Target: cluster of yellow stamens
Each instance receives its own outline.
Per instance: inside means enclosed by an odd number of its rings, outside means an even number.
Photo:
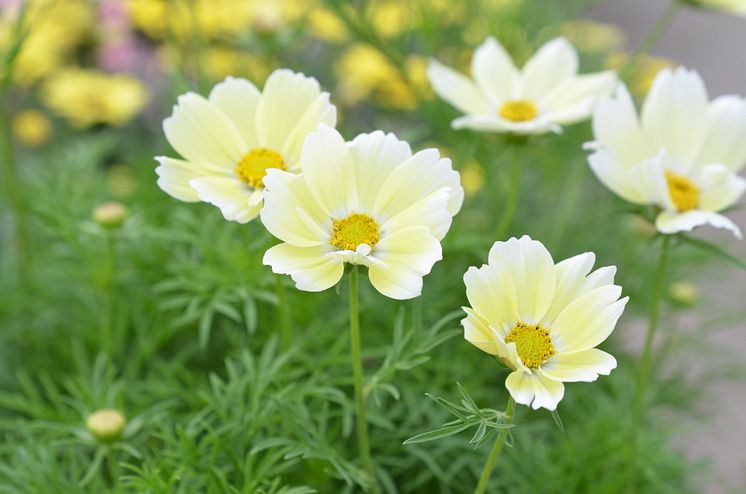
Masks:
[[[332,238],[330,244],[337,247],[342,250],[356,250],[359,245],[366,244],[372,247],[379,241],[380,237],[379,225],[374,219],[365,214],[354,213],[343,219],[337,219],[333,220]]]
[[[273,168],[286,170],[287,166],[281,154],[270,149],[264,148],[256,148],[249,151],[236,166],[235,171],[241,181],[256,189],[263,187],[263,179],[266,175],[268,169]]]
[[[515,122],[524,122],[532,120],[536,118],[538,114],[538,110],[535,104],[528,100],[512,100],[504,103],[499,110],[499,115],[503,118]]]
[[[539,323],[532,325],[526,324],[522,322],[518,322],[505,338],[506,343],[515,342],[518,355],[525,366],[531,369],[536,369],[551,356],[557,352],[552,342],[549,330],[545,328]]]
[[[679,212],[685,212],[697,208],[699,204],[699,187],[687,177],[674,174],[673,172],[666,170],[665,175],[671,199],[674,205]]]

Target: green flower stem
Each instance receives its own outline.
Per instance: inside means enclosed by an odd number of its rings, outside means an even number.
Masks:
[[[508,196],[494,236],[494,240],[503,240],[509,230],[517,206],[521,183],[521,176],[522,164],[521,160],[522,154],[521,150],[525,147],[523,143],[514,143],[510,145],[509,152],[511,153],[510,174]]]
[[[115,343],[114,326],[114,302],[115,298],[113,292],[115,286],[116,254],[116,238],[114,233],[107,230],[105,233],[105,258],[104,273],[101,280],[101,293],[103,298],[102,309],[102,333],[104,337],[105,350],[110,360],[113,359],[116,347]]]
[[[292,331],[290,307],[288,306],[283,276],[281,275],[275,275],[275,284],[276,294],[278,301],[277,307],[280,326],[281,341],[283,349],[287,350],[292,345]]]
[[[667,7],[639,45],[630,59],[620,72],[620,79],[627,80],[637,67],[642,57],[649,53],[652,49],[660,40],[671,25],[681,7],[680,0],[671,0]]]
[[[496,440],[492,450],[484,467],[477,486],[474,492],[476,494],[484,494],[486,490],[493,470],[501,453],[506,437],[507,433],[502,431],[498,431]],[[505,411],[505,424],[511,424],[513,417],[515,404],[512,395],[508,401]]]
[[[366,418],[366,403],[363,388],[363,375],[359,320],[358,293],[358,271],[355,265],[350,273],[349,281],[350,285],[350,329],[354,382],[354,390],[357,412],[357,431],[359,452],[364,468],[371,480],[374,493],[378,491],[369,444],[367,419]]]
[[[656,270],[653,289],[650,300],[649,315],[649,321],[638,374],[634,403],[632,435],[630,445],[630,455],[628,485],[628,491],[632,493],[636,492],[637,474],[637,464],[640,432],[644,409],[646,388],[650,375],[654,337],[658,326],[660,311],[660,302],[662,297],[665,281],[665,273],[668,260],[669,248],[671,235],[663,235],[657,270]]]
[[[0,103],[2,111],[0,118],[0,159],[6,196],[13,214],[15,233],[14,238],[17,250],[19,275],[21,282],[25,283],[28,279],[28,274],[31,263],[32,250],[30,246],[27,226],[26,209],[21,188],[13,142],[10,112],[7,108],[7,88],[3,87],[0,91]]]

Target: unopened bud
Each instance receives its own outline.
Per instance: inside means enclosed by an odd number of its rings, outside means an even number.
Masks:
[[[126,421],[124,415],[119,411],[115,409],[100,409],[89,415],[86,421],[86,428],[99,440],[103,442],[110,442],[118,439],[121,437]]]
[[[123,204],[116,202],[109,202],[100,205],[95,208],[92,215],[95,222],[105,228],[112,229],[116,229],[120,227],[128,215],[128,210]]]

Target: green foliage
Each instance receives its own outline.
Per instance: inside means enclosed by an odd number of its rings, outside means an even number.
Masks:
[[[273,276],[260,259],[272,240],[258,221],[245,226],[226,222],[211,205],[178,203],[156,188],[153,157],[163,151],[164,139],[157,125],[173,101],[165,101],[153,125],[77,133],[61,130],[55,144],[43,150],[19,152],[23,194],[29,209],[31,269],[27,283],[19,280],[8,205],[3,197],[0,222],[0,493],[232,493],[287,494],[359,492],[366,482],[356,451],[345,290],[317,293],[287,292],[295,337],[288,349],[279,349]],[[386,493],[471,493],[496,434],[509,434],[511,444],[496,467],[490,493],[615,494],[624,489],[636,358],[624,352],[619,337],[605,344],[618,358],[619,368],[594,384],[569,384],[561,408],[563,431],[549,413],[517,408],[512,428],[497,409],[506,401],[505,368],[461,339],[458,320],[466,300],[461,279],[468,266],[484,264],[502,205],[508,173],[502,139],[449,128],[454,111],[442,102],[427,101],[408,113],[363,105],[344,114],[346,136],[380,127],[411,141],[414,148],[437,144],[460,170],[469,162],[477,163],[487,177],[483,190],[469,197],[444,242],[444,258],[425,279],[423,297],[402,303],[382,298],[364,281],[361,287],[361,322],[371,444],[378,481]],[[509,234],[528,234],[543,241],[557,260],[585,251],[596,251],[599,265],[618,265],[617,281],[632,299],[617,333],[623,335],[647,305],[655,248],[633,212],[599,185],[589,171],[580,144],[590,138],[589,124],[580,124],[559,135],[536,140],[525,157],[521,201]],[[647,399],[653,413],[645,424],[640,449],[639,493],[699,493],[706,468],[692,463],[670,444],[696,417],[693,409],[713,379],[734,375],[734,366],[722,366],[723,352],[708,347],[707,335],[730,320],[709,319],[696,339],[678,336],[672,323],[662,328],[664,343]],[[522,2],[506,16],[484,11],[482,22],[520,54],[557,34],[557,25],[594,3],[589,1],[537,2]],[[113,163],[127,163],[138,188],[122,199],[132,213],[119,231],[107,232],[89,219],[94,206],[115,197],[105,175]],[[420,31],[390,42],[386,53],[393,57],[412,51],[431,56],[437,47],[463,47],[458,25],[443,30],[427,15]],[[720,257],[743,262],[702,240],[684,236],[689,247],[674,250],[672,278],[703,278]],[[122,439],[100,445],[84,426],[87,415],[100,408],[119,408],[128,419]],[[280,63],[304,71],[331,85],[333,47],[316,57],[311,49],[278,54]],[[692,379],[683,356],[694,349],[714,362],[707,374]],[[353,34],[370,36],[365,26],[356,25]],[[601,61],[585,57],[584,65],[597,68]],[[461,395],[456,403],[445,399],[457,389]]]

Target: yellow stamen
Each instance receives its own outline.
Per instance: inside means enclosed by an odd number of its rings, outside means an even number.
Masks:
[[[355,213],[350,215],[344,219],[337,219],[333,220],[333,228],[332,237],[330,244],[344,250],[356,250],[359,245],[364,244],[373,247],[380,239],[379,225],[374,219],[365,214],[359,214]]]
[[[678,211],[683,212],[689,211],[697,208],[699,203],[699,187],[687,177],[674,174],[673,172],[666,170],[665,175],[671,200]]]
[[[550,357],[557,352],[552,342],[549,330],[543,327],[540,323],[533,325],[529,325],[519,321],[505,338],[506,343],[515,342],[518,355],[525,366],[531,369],[537,368]]]
[[[504,103],[499,110],[499,115],[503,118],[515,122],[524,122],[532,120],[538,116],[538,109],[534,103],[528,100],[512,100]]]
[[[263,187],[263,179],[266,175],[268,169],[275,168],[283,170],[287,170],[287,166],[281,154],[270,149],[264,148],[256,148],[249,151],[236,166],[235,171],[241,181],[256,189]]]

